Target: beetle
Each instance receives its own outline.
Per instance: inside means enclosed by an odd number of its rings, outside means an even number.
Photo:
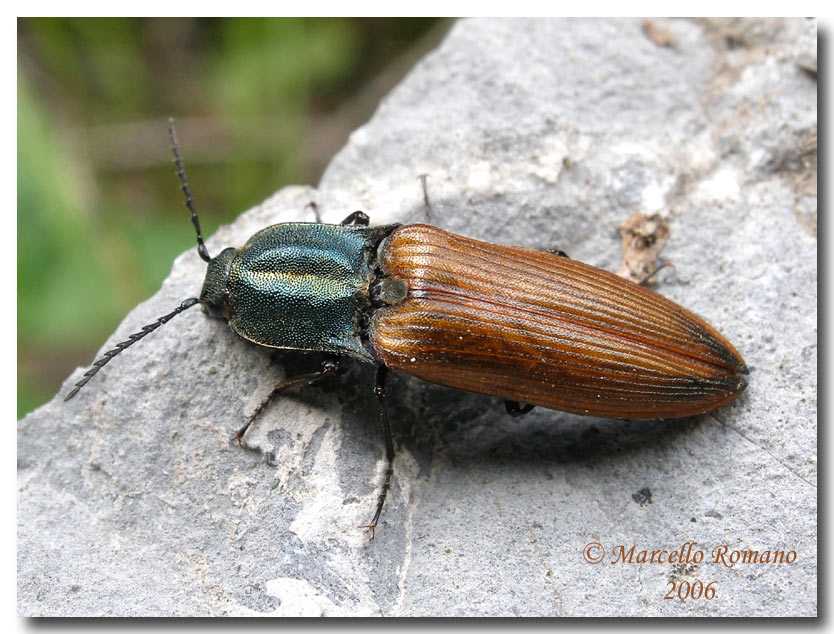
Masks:
[[[747,366],[734,346],[705,320],[645,287],[568,257],[563,253],[487,243],[423,224],[370,226],[367,214],[354,211],[339,225],[295,222],[272,225],[253,235],[241,248],[226,248],[212,259],[205,247],[172,120],[169,127],[178,176],[197,236],[198,253],[208,266],[200,297],[190,299],[100,357],[64,399],[69,401],[113,357],[197,303],[210,316],[225,320],[236,334],[263,347],[324,353],[320,371],[284,379],[274,387],[234,437],[241,443],[246,431],[276,396],[297,384],[310,384],[335,373],[342,355],[377,365],[375,388],[385,446],[386,471],[373,518],[367,527],[373,537],[393,475],[394,448],[385,403],[385,385],[390,368],[440,385],[504,398],[507,412],[516,417],[538,406],[579,414],[620,419],[650,420],[686,417],[705,413],[732,402],[746,387]]]

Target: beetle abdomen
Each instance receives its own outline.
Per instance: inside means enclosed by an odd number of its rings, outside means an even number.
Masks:
[[[720,333],[694,314],[655,293],[612,274],[568,258],[524,248],[500,246],[458,236],[425,224],[397,228],[384,245],[381,263],[384,272],[407,282],[409,296],[403,303],[378,310],[371,321],[370,338],[378,358],[388,366],[438,384],[574,413],[618,418],[645,419],[675,418],[703,413],[733,400],[747,386],[740,374],[748,372],[740,355]]]

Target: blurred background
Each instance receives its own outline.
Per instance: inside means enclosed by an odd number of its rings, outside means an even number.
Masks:
[[[17,282],[18,418],[50,399],[75,366],[85,366],[128,311],[158,290],[176,255],[196,244],[171,157],[166,118],[173,116],[204,236],[287,184],[316,184],[330,157],[345,143],[350,132],[370,118],[378,102],[449,29],[451,21],[432,19],[18,19],[18,153]]]

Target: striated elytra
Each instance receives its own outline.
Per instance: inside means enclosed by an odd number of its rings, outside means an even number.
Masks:
[[[638,420],[677,418],[705,413],[733,401],[745,388],[746,363],[729,341],[701,318],[645,287],[559,254],[482,242],[424,224],[369,226],[366,214],[354,211],[342,224],[288,223],[271,226],[255,234],[241,248],[228,248],[212,259],[205,248],[172,124],[171,132],[176,162],[197,236],[198,253],[209,264],[200,297],[192,298],[99,358],[67,396],[68,401],[112,358],[183,311],[200,302],[207,314],[226,320],[238,335],[262,346],[324,353],[320,371],[282,380],[260,404],[237,435],[238,442],[275,396],[296,385],[312,383],[337,371],[339,357],[345,355],[377,365],[376,393],[385,441],[387,466],[374,517],[368,526],[373,536],[392,477],[394,450],[384,400],[389,367],[433,383],[505,399],[508,413],[518,415],[538,406],[585,415]]]
[[[526,248],[501,246],[458,236],[428,225],[412,225],[395,230],[382,249],[381,272],[407,282],[408,300],[375,312],[367,333],[378,359],[390,367],[442,385],[579,414],[643,420],[683,417],[703,413],[730,402],[744,389],[747,370],[739,353],[718,331],[689,311],[650,290],[608,272],[567,258]]]

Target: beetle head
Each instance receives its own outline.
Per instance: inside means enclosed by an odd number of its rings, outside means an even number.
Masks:
[[[228,303],[227,283],[231,266],[237,250],[230,247],[225,249],[208,263],[206,275],[200,297],[204,312],[214,317],[222,319],[228,319]]]

